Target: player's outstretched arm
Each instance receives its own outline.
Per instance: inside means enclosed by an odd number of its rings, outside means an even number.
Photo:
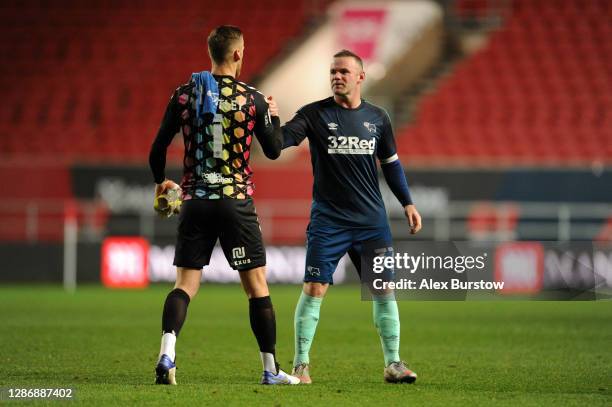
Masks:
[[[284,149],[288,147],[297,146],[304,140],[307,136],[308,123],[304,115],[300,109],[292,119],[282,126],[282,148]]]
[[[278,107],[272,97],[265,98],[259,93],[255,93],[255,100],[256,113],[255,124],[255,134],[261,146],[265,156],[270,159],[275,160],[280,156],[282,144],[282,136],[280,122],[278,115]],[[271,109],[270,105],[271,101],[273,104]]]

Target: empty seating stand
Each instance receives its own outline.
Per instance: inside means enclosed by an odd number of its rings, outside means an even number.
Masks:
[[[513,10],[500,30],[492,34],[486,47],[457,65],[455,71],[440,83],[436,91],[422,100],[414,121],[397,132],[403,137],[398,140],[400,152],[412,159],[443,163],[524,164],[530,165],[587,164],[612,161],[612,74],[610,70],[612,63],[612,3],[604,0],[556,0],[542,1],[518,0],[513,2]]]
[[[290,39],[299,35],[307,20],[306,0],[287,2],[230,0],[221,2],[188,0],[177,4],[158,0],[129,2],[108,0],[47,2],[27,0],[23,1],[3,1],[0,7],[0,53],[3,61],[0,67],[0,88],[6,101],[0,107],[0,156],[12,158],[33,154],[72,161],[124,161],[144,162],[168,100],[177,85],[187,81],[191,72],[209,68],[205,39],[210,30],[220,24],[236,24],[244,30],[246,41],[245,59],[241,80],[248,81],[263,71]],[[180,161],[182,145],[179,139],[170,150],[171,157]]]

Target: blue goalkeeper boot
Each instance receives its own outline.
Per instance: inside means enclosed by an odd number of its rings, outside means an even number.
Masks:
[[[261,384],[266,385],[295,385],[300,383],[300,379],[296,377],[290,375],[281,370],[277,363],[276,368],[277,372],[275,375],[273,372],[265,371],[262,373]]]
[[[176,370],[176,364],[165,354],[163,354],[158,363],[155,369],[156,373],[156,379],[155,384],[177,385],[175,376]]]

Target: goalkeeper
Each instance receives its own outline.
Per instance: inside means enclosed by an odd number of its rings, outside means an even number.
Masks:
[[[249,165],[250,150],[254,135],[258,140],[266,156],[275,160],[281,152],[281,133],[277,110],[268,110],[272,98],[267,99],[255,89],[236,80],[241,70],[244,52],[244,42],[241,30],[233,26],[220,26],[211,32],[208,38],[208,49],[212,65],[211,72],[194,73],[187,84],[180,86],[172,95],[150,153],[149,159],[156,186],[155,191],[156,199],[178,185],[165,178],[166,151],[175,134],[181,131],[185,147],[180,215],[174,265],[178,267],[175,288],[168,294],[163,308],[161,349],[156,369],[156,384],[176,384],[175,343],[186,317],[188,305],[198,292],[203,269],[209,262],[213,248],[218,238],[225,255],[232,268],[238,271],[242,285],[249,299],[250,324],[259,346],[263,367],[262,384],[298,384],[299,380],[280,371],[275,356],[276,328],[275,316],[265,277],[266,257],[259,224],[252,198],[253,190],[252,171]],[[168,216],[178,207],[170,202]]]
[[[397,155],[390,119],[384,110],[361,99],[361,83],[365,80],[362,59],[346,49],[334,55],[329,77],[333,96],[302,107],[292,119],[283,126],[283,148],[298,145],[308,136],[314,177],[313,194],[310,222],[307,231],[307,249],[304,286],[295,311],[295,353],[293,373],[304,383],[311,383],[309,352],[316,331],[321,304],[330,284],[333,284],[333,274],[340,259],[346,252],[360,272],[361,259],[367,242],[391,242],[391,235],[378,183],[376,160],[380,162],[385,179],[403,207],[412,234],[421,230],[421,218],[411,199],[404,172]],[[397,305],[392,294],[375,295],[373,303],[374,322],[379,334],[385,361],[384,378],[387,382],[415,382],[416,376],[399,357],[400,322]]]

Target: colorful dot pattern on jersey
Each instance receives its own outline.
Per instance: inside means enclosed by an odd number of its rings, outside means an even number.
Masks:
[[[249,165],[250,148],[256,126],[256,116],[258,107],[263,107],[267,110],[264,97],[257,90],[230,77],[216,76],[219,88],[219,100],[217,114],[212,124],[206,123],[199,127],[196,115],[196,97],[193,83],[186,84],[177,90],[177,101],[179,105],[181,127],[185,145],[184,172],[182,183],[184,199],[245,199],[253,194],[254,186],[251,179],[252,171]],[[222,127],[222,144],[220,152],[214,153],[214,125]]]

